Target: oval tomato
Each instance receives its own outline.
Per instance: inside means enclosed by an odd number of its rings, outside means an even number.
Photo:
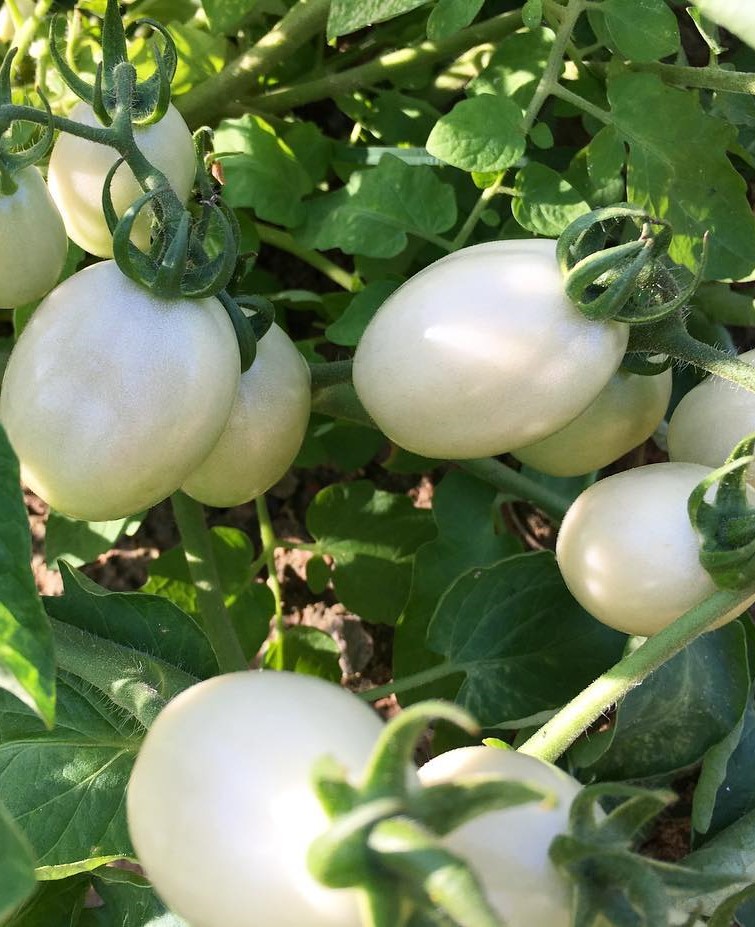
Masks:
[[[202,464],[191,474],[182,487],[187,494],[208,505],[226,507],[238,505],[261,495],[282,477],[291,465],[302,443],[309,418],[311,401],[309,368],[291,340],[279,326],[273,325],[259,342],[254,363],[241,377],[237,398],[225,429],[214,449]]]
[[[513,455],[523,463],[549,475],[567,477],[585,474],[606,466],[647,440],[662,421],[670,399],[672,387],[672,375],[670,369],[653,376],[643,376],[619,370],[584,412],[560,430],[536,443],[513,451]]]
[[[62,219],[49,193],[41,172],[31,165],[12,176],[18,188],[13,194],[0,195],[0,306],[11,308],[40,299],[55,285],[63,269],[67,252],[68,240]]]
[[[444,838],[444,842],[451,851],[465,858],[479,877],[490,902],[508,927],[568,927],[571,923],[571,887],[551,862],[548,853],[551,842],[560,833],[567,832],[570,805],[581,788],[580,783],[554,766],[524,754],[485,746],[457,748],[432,759],[419,769],[420,782],[424,786],[495,774],[505,779],[524,781],[554,793],[559,800],[557,805],[531,803],[485,814],[463,825]]]
[[[112,238],[102,210],[102,194],[105,177],[119,156],[115,149],[90,142],[67,133],[60,133],[51,152],[48,174],[50,191],[64,220],[68,236],[83,249],[95,255],[106,258],[112,256]],[[181,115],[171,104],[160,122],[151,125],[134,127],[134,136],[138,147],[149,161],[165,175],[179,199],[184,203],[188,200],[194,181],[196,166],[192,137]],[[142,189],[130,169],[123,163],[116,172],[110,187],[115,211],[120,215],[142,195]],[[151,214],[149,209],[142,211],[134,226],[132,240],[142,251],[149,247]],[[101,125],[90,106],[82,101],[73,108],[69,119],[93,127]]]
[[[710,471],[708,467],[684,463],[660,463],[625,471],[608,477],[591,486],[576,499],[566,514],[557,538],[556,555],[565,582],[576,599],[586,610],[603,623],[628,634],[648,636],[657,632],[716,591],[716,585],[699,560],[699,539],[688,518],[687,503],[691,492]],[[716,626],[734,619],[743,608],[723,616]]]
[[[22,476],[32,490],[63,513],[85,520],[111,520],[141,511],[173,493],[210,452],[224,429],[235,399],[240,374],[239,351],[232,324],[218,300],[161,299],[124,276],[113,261],[93,265],[68,278],[46,297],[24,330],[9,359],[0,396],[0,419],[21,462]]]
[[[312,765],[326,754],[341,764],[352,778],[362,774],[383,725],[375,713],[349,692],[317,678],[284,672],[263,671],[228,674],[193,686],[171,701],[153,724],[141,748],[128,786],[127,809],[130,834],[139,859],[160,895],[170,907],[196,927],[355,927],[360,924],[355,891],[324,888],[310,874],[306,859],[310,843],[327,828],[330,821],[310,785]]]
[[[667,438],[669,455],[672,460],[697,463],[714,468],[721,466],[737,444],[748,435],[755,431],[755,393],[715,376],[709,376],[686,394],[677,405],[670,419]],[[755,366],[755,348],[740,355],[740,360]],[[749,478],[751,482],[755,481],[755,465],[749,467]]]
[[[555,257],[554,240],[514,240],[487,243],[463,249],[428,266],[390,296],[369,324],[354,354],[353,383],[362,403],[380,429],[395,443],[415,453],[437,458],[468,458],[496,454],[533,443],[569,423],[593,401],[620,365],[627,343],[629,327],[623,323],[590,321],[580,314],[563,293],[561,273]]]

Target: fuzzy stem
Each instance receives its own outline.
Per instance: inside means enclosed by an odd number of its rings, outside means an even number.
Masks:
[[[171,497],[174,515],[181,537],[188,568],[196,589],[199,609],[204,629],[217,658],[220,672],[228,672],[247,669],[247,662],[224,602],[210,537],[206,524],[202,505],[180,491]]]
[[[184,96],[176,99],[175,104],[191,128],[206,124],[215,124],[220,116],[225,113],[227,105],[245,91],[252,89],[257,79],[274,68],[304,44],[325,25],[331,0],[299,0],[279,22],[276,26],[252,47],[234,60],[218,74],[197,86]]]
[[[344,360],[325,363],[320,363],[310,364],[311,383],[313,391],[317,390],[330,386],[347,383],[351,383],[351,375],[353,364],[353,360]]]
[[[519,748],[520,752],[553,762],[593,723],[623,696],[639,685],[653,672],[681,651],[725,614],[739,607],[743,609],[748,599],[755,595],[755,583],[739,590],[719,590],[664,629],[648,639],[638,648],[593,682],[523,744]]]
[[[755,73],[733,71],[717,67],[693,67],[656,63],[632,63],[627,66],[629,70],[657,74],[667,85],[724,91],[751,95],[755,93]]]
[[[394,79],[420,66],[431,64],[440,59],[454,57],[466,50],[482,43],[499,41],[522,26],[521,11],[515,10],[492,18],[468,27],[449,37],[436,42],[426,41],[381,55],[374,60],[338,73],[275,90],[254,99],[253,104],[256,109],[265,112],[279,113],[319,100],[329,98],[378,83],[389,78]]]
[[[349,292],[354,292],[361,288],[361,282],[359,276],[348,272],[318,252],[307,249],[302,246],[288,233],[273,226],[258,222],[254,225],[261,241],[293,256],[317,270],[334,283]]]

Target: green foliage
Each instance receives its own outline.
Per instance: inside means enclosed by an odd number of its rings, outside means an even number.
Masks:
[[[369,25],[394,18],[426,4],[430,0],[332,0],[327,25],[327,38],[331,39],[350,33]]]
[[[518,107],[509,99],[488,94],[482,94],[457,103],[451,112],[437,122],[427,141],[428,151],[446,163],[469,172],[499,172],[516,163],[525,151],[526,143],[520,127],[521,113]]]
[[[0,922],[4,923],[11,913],[18,908],[36,889],[36,880],[34,872],[35,859],[28,842],[2,806],[0,804],[0,871],[3,877],[0,883]]]
[[[512,211],[515,218],[525,229],[546,237],[557,238],[570,222],[589,211],[589,207],[579,192],[554,170],[542,164],[532,162],[517,172],[515,187],[518,195],[513,204]]]

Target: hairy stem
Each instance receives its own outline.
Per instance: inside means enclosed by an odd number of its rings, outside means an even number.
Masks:
[[[214,124],[226,111],[227,106],[245,92],[253,90],[256,81],[283,61],[322,29],[326,21],[331,0],[299,0],[279,22],[276,26],[253,46],[230,63],[218,74],[198,85],[184,96],[176,99],[175,104],[193,130],[203,124]]]
[[[247,669],[247,662],[224,602],[210,537],[206,524],[202,505],[180,491],[171,497],[174,515],[181,537],[188,569],[197,592],[197,600],[204,630],[216,655],[221,673]]]
[[[748,599],[755,595],[755,583],[741,590],[719,590],[664,629],[647,640],[584,690],[523,744],[518,748],[521,752],[553,762],[592,724],[606,711],[631,690],[642,683],[649,675],[681,651],[725,614],[739,607],[743,609]]]

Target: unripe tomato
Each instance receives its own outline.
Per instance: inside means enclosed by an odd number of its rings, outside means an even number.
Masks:
[[[582,787],[580,783],[551,764],[518,752],[483,746],[457,748],[432,759],[419,769],[420,783],[425,786],[494,774],[510,780],[520,780],[556,794],[558,805],[530,803],[484,814],[459,827],[443,839],[447,848],[467,860],[480,879],[491,904],[508,927],[571,927],[571,886],[550,861],[548,853],[550,845],[556,836],[567,831],[570,805]]]
[[[629,326],[616,322],[593,322],[584,317],[564,295],[561,273],[555,257],[555,240],[513,240],[487,243],[460,250],[425,268],[392,294],[370,322],[356,350],[352,377],[359,398],[380,429],[395,443],[411,451],[433,458],[470,458],[495,454],[531,444],[564,426],[591,403],[618,368],[627,345]]]
[[[64,266],[68,243],[64,224],[39,170],[31,165],[12,176],[18,188],[13,194],[0,195],[0,306],[11,308],[39,299],[55,285]]]
[[[667,438],[669,455],[672,460],[698,463],[714,468],[720,467],[738,443],[748,435],[755,431],[755,393],[716,376],[709,376],[686,394],[677,405],[670,419]],[[740,360],[755,366],[755,348],[740,355]],[[751,465],[749,469],[749,481],[755,483],[755,467]]]
[[[347,889],[334,890],[320,885],[309,872],[306,855],[312,841],[329,827],[329,820],[310,784],[314,762],[328,756],[344,767],[352,781],[362,775],[383,726],[377,715],[354,695],[322,679],[285,672],[262,671],[227,674],[193,686],[171,701],[152,725],[138,755],[127,791],[127,812],[130,835],[140,861],[163,901],[195,927],[360,927],[356,893]]]
[[[566,584],[579,603],[602,623],[628,634],[648,636],[657,632],[714,593],[718,587],[699,561],[700,542],[687,514],[687,502],[692,491],[710,472],[710,468],[688,463],[660,463],[629,470],[607,477],[585,490],[570,507],[560,528],[556,549],[557,560]],[[732,620],[744,610],[745,606],[721,617],[716,627]]]
[[[174,492],[210,452],[224,429],[235,399],[240,374],[239,351],[233,327],[219,300],[160,299],[122,274],[113,260],[93,265],[67,279],[50,293],[35,312],[11,353],[0,394],[0,419],[21,463],[22,477],[35,492],[61,512],[84,520],[109,520],[142,511]]]
[[[182,487],[187,494],[208,505],[226,507],[238,505],[261,495],[282,477],[289,468],[300,448],[308,423],[311,402],[309,369],[293,343],[279,326],[273,325],[258,344],[256,357],[252,366],[242,374],[237,398],[227,424],[216,446],[202,464],[191,474]]]
[[[585,411],[562,429],[536,443],[511,452],[518,460],[547,474],[562,477],[582,475],[606,466],[647,440],[662,421],[670,399],[672,387],[672,375],[670,369],[649,377],[619,370]]]
[[[102,194],[105,177],[119,156],[115,149],[61,132],[53,146],[48,171],[48,181],[51,193],[63,218],[68,235],[78,245],[92,254],[105,258],[112,256],[112,238],[102,210]],[[138,147],[149,161],[166,176],[173,190],[182,202],[187,202],[193,185],[196,165],[191,135],[181,115],[171,104],[160,122],[151,125],[134,127],[134,136]],[[120,215],[142,195],[143,191],[130,169],[123,163],[115,173],[111,186],[111,194],[116,212]],[[132,240],[142,251],[149,247],[151,214],[148,208],[141,212],[133,228]],[[101,125],[90,106],[82,102],[75,106],[68,118],[95,128]]]

